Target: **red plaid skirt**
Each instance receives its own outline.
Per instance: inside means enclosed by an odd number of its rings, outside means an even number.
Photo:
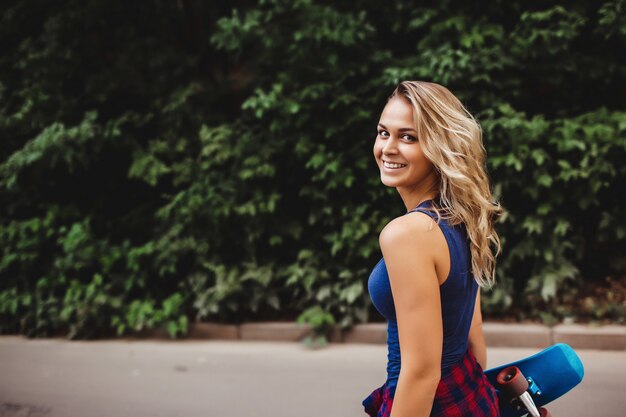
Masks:
[[[494,388],[488,381],[472,353],[468,350],[463,359],[457,364],[443,370],[441,379],[437,388],[430,417],[499,417],[498,399]],[[362,402],[366,413],[371,417],[390,417],[395,387],[386,384],[376,389],[367,397]]]

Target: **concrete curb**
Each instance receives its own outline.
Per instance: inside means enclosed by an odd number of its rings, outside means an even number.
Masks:
[[[483,331],[487,346],[494,347],[519,347],[544,348],[549,346],[554,343],[553,341],[551,329],[547,326],[536,324],[520,324],[490,323],[488,322],[483,324]]]
[[[552,330],[553,338],[555,343],[560,342],[566,343],[574,347],[582,347],[591,349],[608,350],[626,350],[626,326],[613,325],[598,327],[591,327],[571,324],[573,325],[561,325],[555,326]]]
[[[240,340],[261,340],[274,341],[278,340],[283,341],[298,341],[302,339],[312,331],[309,326],[302,324],[287,322],[268,322],[264,323],[249,323],[240,325]]]
[[[526,324],[485,322],[482,327],[488,347],[513,347],[544,348],[556,343],[566,343],[574,348],[583,349],[614,350],[626,350],[626,326],[618,325],[594,326],[571,324],[564,324],[553,327],[537,324]],[[229,325],[214,323],[191,323],[187,339],[200,339],[256,341],[284,341],[297,342],[314,333],[309,325],[292,322],[263,322],[259,323],[246,323],[239,325]],[[329,343],[351,343],[386,344],[386,323],[366,323],[356,325],[348,331],[343,331],[335,325],[329,337]],[[163,337],[160,333],[154,332],[153,337]]]

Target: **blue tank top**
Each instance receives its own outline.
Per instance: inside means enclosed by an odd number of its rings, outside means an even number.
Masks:
[[[443,344],[441,370],[455,364],[462,359],[468,347],[468,336],[474,309],[478,286],[471,273],[471,266],[469,250],[469,244],[464,225],[451,226],[442,218],[439,225],[446,239],[450,254],[450,272],[447,278],[440,287],[440,295],[442,310],[443,336]],[[401,365],[400,350],[394,302],[387,269],[383,257],[372,270],[368,280],[368,289],[372,302],[381,315],[387,319],[387,344],[388,348],[387,375],[387,385],[395,387],[399,374]],[[409,212],[419,211],[427,214],[436,221],[438,214],[423,209],[431,204],[431,200],[426,200]]]

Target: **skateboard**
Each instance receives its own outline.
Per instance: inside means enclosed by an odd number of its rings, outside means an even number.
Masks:
[[[488,380],[496,388],[500,406],[501,417],[520,417],[526,415],[533,417],[549,417],[550,413],[543,406],[565,394],[582,381],[584,374],[583,364],[573,349],[568,344],[558,343],[529,357],[484,371]]]

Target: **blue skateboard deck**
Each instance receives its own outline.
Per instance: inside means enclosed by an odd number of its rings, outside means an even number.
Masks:
[[[540,394],[531,395],[536,405],[540,407],[560,397],[569,391],[582,381],[584,374],[583,364],[573,349],[567,344],[559,343],[529,357],[485,371],[485,374],[498,393],[501,417],[520,417],[528,413],[523,410],[518,410],[511,403],[511,398],[501,390],[496,380],[498,373],[505,368],[512,366],[517,367],[526,378],[531,378],[533,383],[528,391],[539,391]]]

